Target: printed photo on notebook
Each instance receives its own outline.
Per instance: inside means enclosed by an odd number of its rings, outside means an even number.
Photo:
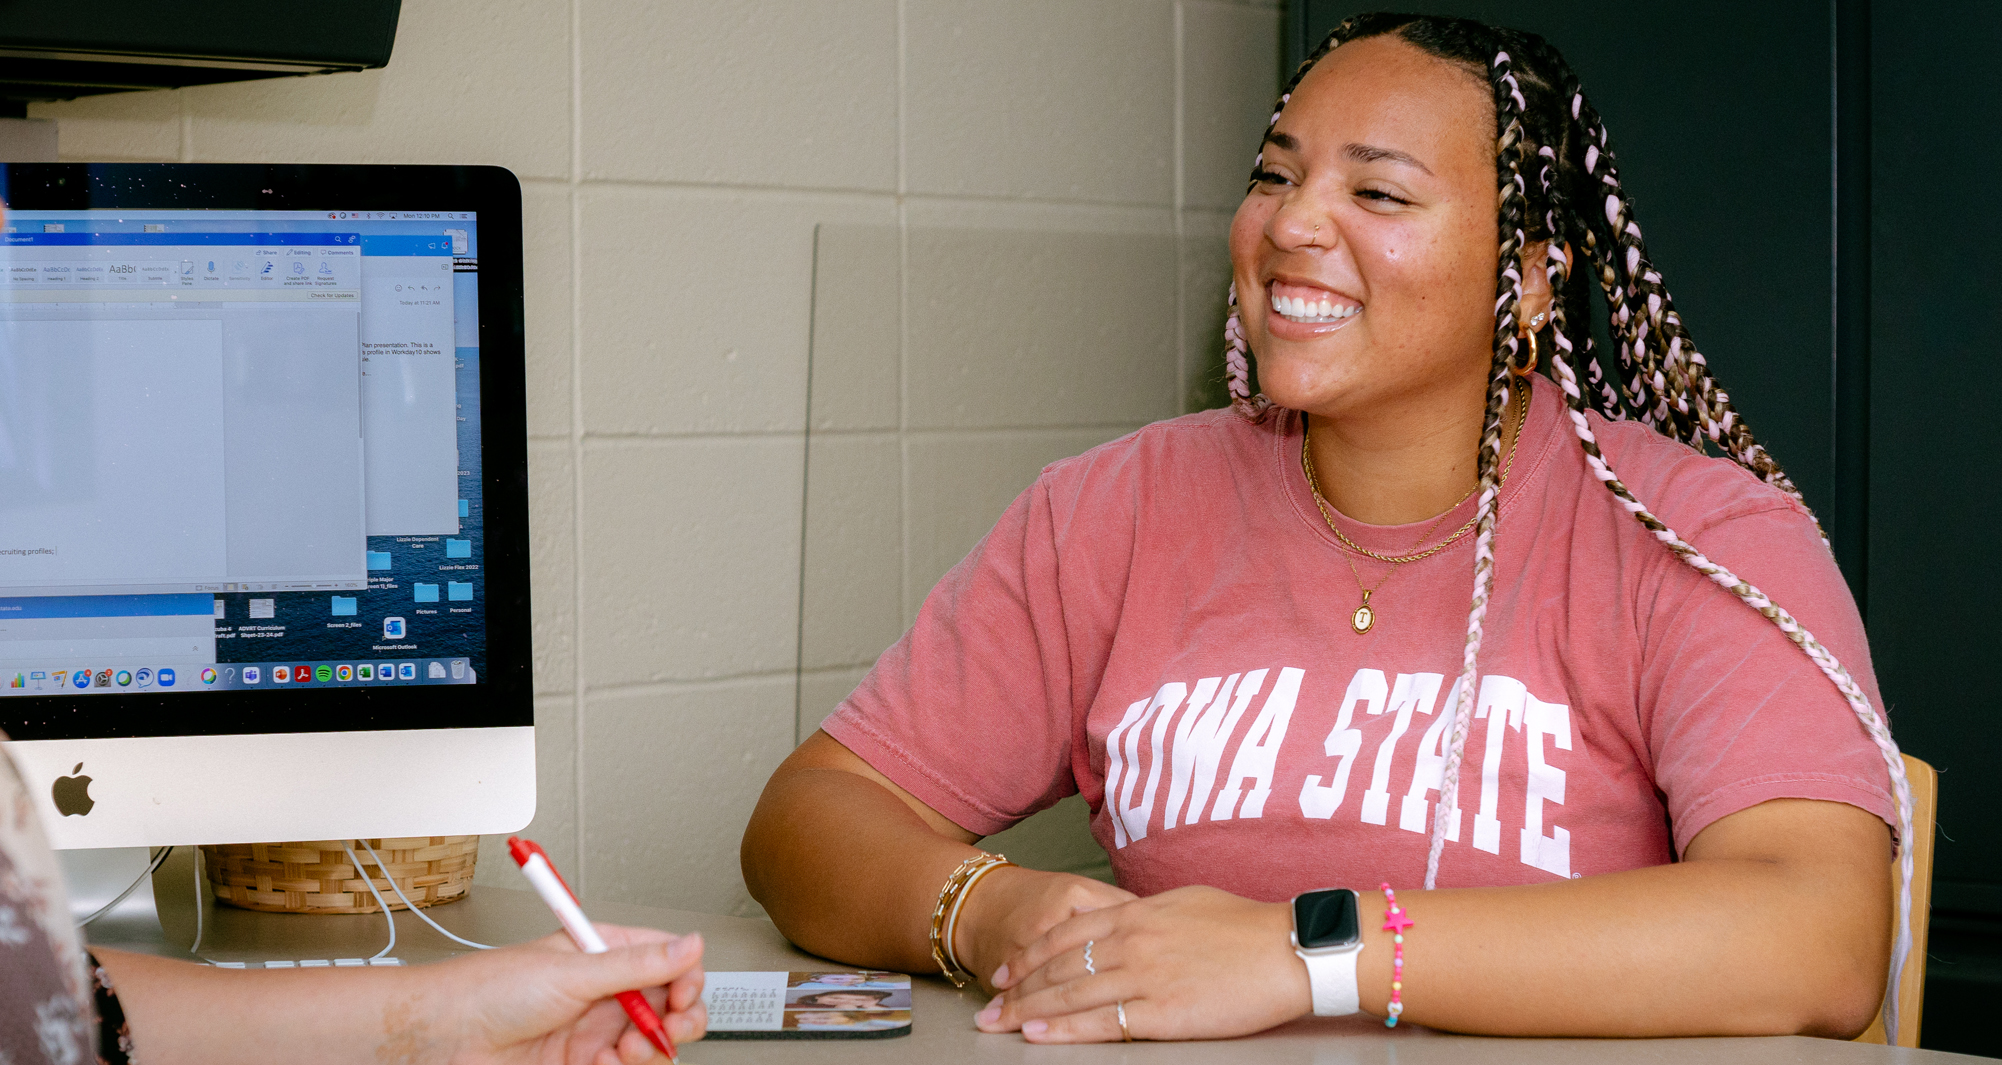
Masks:
[[[820,972],[708,972],[702,997],[709,1014],[709,1039],[833,1038],[883,1038],[910,1034],[912,1023],[912,993],[909,975],[872,971]]]

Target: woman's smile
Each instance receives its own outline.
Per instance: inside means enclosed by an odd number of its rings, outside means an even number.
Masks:
[[[1347,324],[1364,310],[1361,301],[1313,284],[1275,279],[1267,283],[1268,304],[1275,318],[1267,326],[1275,336],[1284,339],[1308,339],[1334,332]]]

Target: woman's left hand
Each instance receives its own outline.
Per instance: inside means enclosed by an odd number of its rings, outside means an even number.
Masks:
[[[1214,888],[1186,887],[1075,916],[1008,959],[993,981],[1003,991],[975,1018],[979,1029],[990,1032],[1019,1031],[1032,1043],[1066,1043],[1122,1040],[1118,1006],[1122,1001],[1131,1038],[1173,1040],[1234,1037],[1261,1031],[1312,1012],[1308,974],[1290,946],[1291,915],[1286,903],[1256,903]],[[1090,943],[1094,973],[1088,972],[1083,949]]]

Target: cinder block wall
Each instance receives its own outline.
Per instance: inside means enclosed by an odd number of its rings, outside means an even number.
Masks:
[[[408,0],[391,65],[382,71],[102,97],[30,109],[60,122],[62,158],[81,161],[488,163],[508,166],[524,183],[540,809],[532,829],[589,897],[718,912],[755,913],[737,872],[737,838],[768,772],[839,698],[896,625],[813,649],[815,625],[895,581],[879,615],[900,620],[1043,464],[1148,421],[1218,402],[1213,368],[1227,271],[1222,242],[1278,78],[1278,0],[756,0],[747,4],[657,0]],[[808,582],[809,667],[801,677],[802,538],[817,231],[893,235],[887,274],[892,391],[842,409],[841,340],[824,339],[818,373],[815,496],[839,505],[807,532],[814,571],[843,577]],[[503,856],[489,847],[480,879],[508,884]]]

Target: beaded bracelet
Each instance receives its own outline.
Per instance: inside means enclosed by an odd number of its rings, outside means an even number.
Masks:
[[[1394,889],[1386,882],[1380,886],[1388,904],[1382,929],[1393,933],[1393,969],[1391,991],[1385,1022],[1386,1027],[1395,1027],[1403,1011],[1401,996],[1404,961],[1404,929],[1416,923],[1397,904]]]
[[[945,977],[957,987],[964,987],[976,977],[958,962],[952,946],[952,935],[960,906],[975,881],[994,867],[1014,864],[1001,855],[981,853],[967,859],[958,866],[941,887],[931,919],[929,938],[932,955]]]

